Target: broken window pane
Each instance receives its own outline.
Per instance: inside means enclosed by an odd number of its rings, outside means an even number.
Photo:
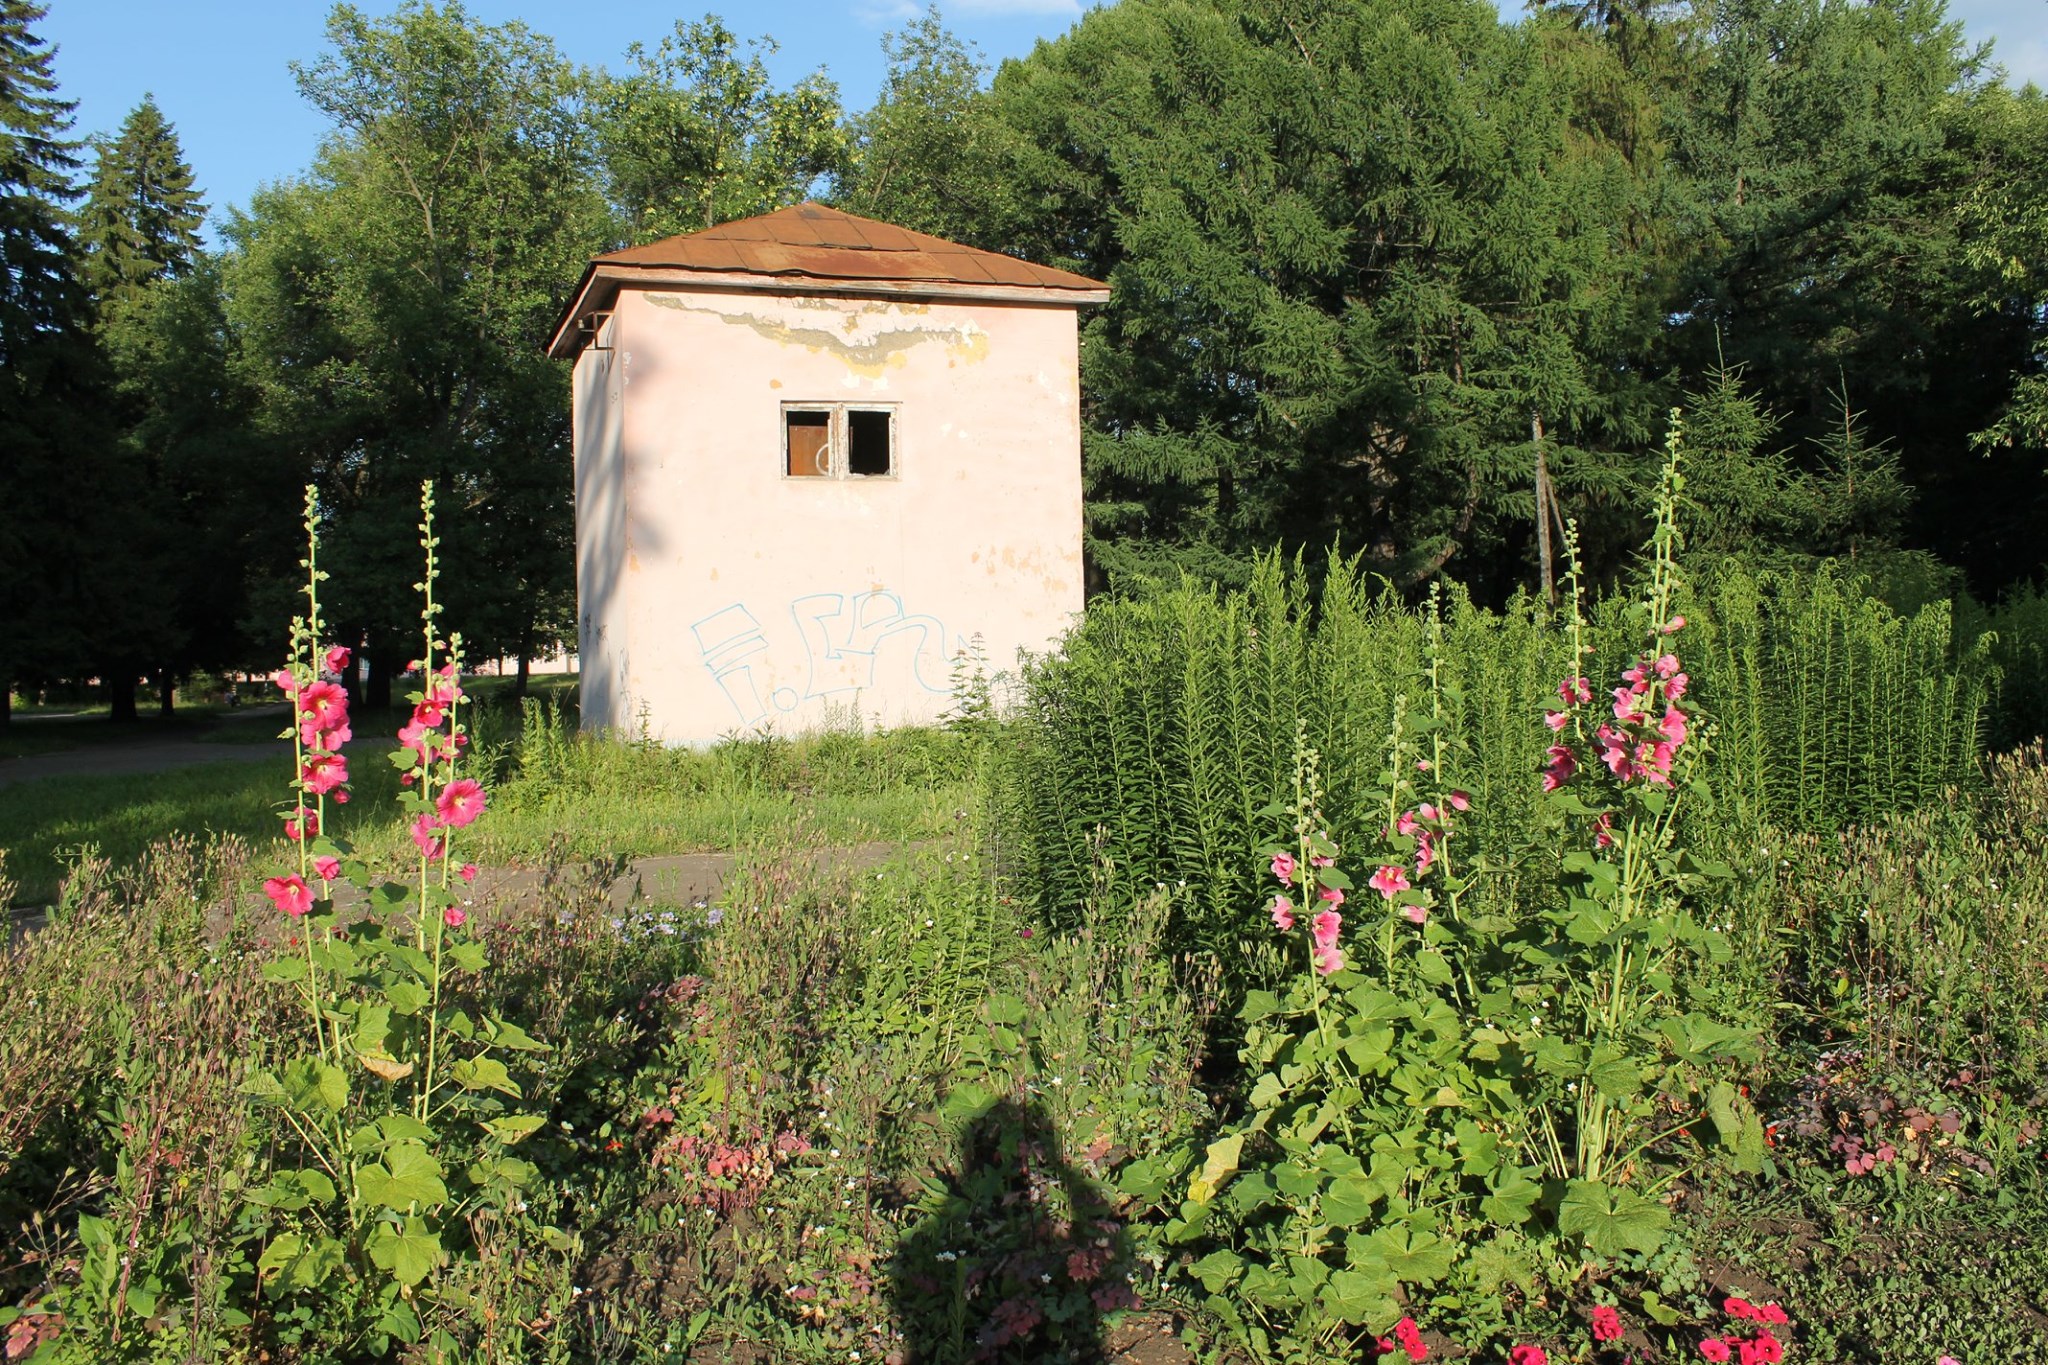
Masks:
[[[827,411],[792,411],[785,412],[786,456],[786,473],[794,477],[826,477],[830,471],[830,438],[831,414]]]
[[[849,410],[847,414],[847,471],[854,476],[885,476],[892,473],[892,414],[887,410],[877,411]]]

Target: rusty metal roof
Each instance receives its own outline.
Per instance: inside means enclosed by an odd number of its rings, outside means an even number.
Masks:
[[[949,284],[1100,293],[1106,286],[1084,276],[965,246],[807,201],[785,209],[597,257],[593,265],[798,277],[820,280]]]

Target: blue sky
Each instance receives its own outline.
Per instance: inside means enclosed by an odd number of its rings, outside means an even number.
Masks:
[[[49,11],[38,32],[59,48],[55,69],[65,97],[78,101],[78,133],[112,130],[145,92],[151,92],[177,129],[209,205],[245,204],[259,184],[293,175],[308,166],[325,126],[297,94],[287,63],[315,58],[323,50],[324,0],[47,0]],[[515,18],[551,37],[574,62],[618,67],[630,41],[658,41],[677,20],[715,9],[742,36],[771,35],[782,45],[770,68],[785,84],[822,65],[838,83],[844,105],[855,110],[871,104],[882,77],[881,35],[922,10],[913,0],[840,0],[836,3],[769,0],[646,3],[642,0],[468,0],[470,12],[491,23]],[[1061,34],[1081,16],[1079,0],[941,0],[947,26],[980,47],[991,63],[1027,53],[1037,39]],[[2030,78],[2048,87],[2048,0],[1952,0],[1950,10],[1974,40],[1996,39],[1996,57],[2017,81]],[[360,9],[381,14],[396,7],[392,0],[356,0]]]

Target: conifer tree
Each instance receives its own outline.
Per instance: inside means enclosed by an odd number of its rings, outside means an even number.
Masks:
[[[148,96],[126,117],[117,136],[98,144],[95,170],[81,216],[80,237],[86,253],[85,281],[100,300],[160,278],[187,275],[202,243],[198,232],[206,213],[175,133],[152,97]]]

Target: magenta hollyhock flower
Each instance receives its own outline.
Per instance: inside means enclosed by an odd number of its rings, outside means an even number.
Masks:
[[[313,866],[316,873],[324,882],[331,882],[338,877],[340,870],[340,864],[337,858],[323,855],[313,859]]]
[[[1647,703],[1647,696],[1628,688],[1616,688],[1614,692],[1613,714],[1617,720],[1628,723],[1641,719]]]
[[[1661,633],[1668,636],[1684,628],[1686,624],[1686,618],[1682,615],[1674,615],[1662,628]]]
[[[1415,864],[1417,878],[1426,875],[1436,856],[1433,840],[1426,831],[1418,836]]]
[[[331,751],[338,750],[353,738],[351,725],[345,720],[339,726],[321,730],[310,723],[301,724],[299,731],[300,743],[310,749]]]
[[[1613,811],[1604,811],[1596,817],[1594,823],[1596,847],[1604,849],[1613,845],[1615,841],[1611,832],[1613,824]]]
[[[1312,934],[1316,945],[1321,948],[1327,948],[1334,945],[1341,930],[1342,918],[1336,910],[1326,910],[1317,913],[1312,919]]]
[[[297,695],[301,726],[311,725],[313,729],[324,730],[334,728],[346,721],[348,702],[346,690],[336,684],[324,681],[313,681],[302,688]]]
[[[1627,738],[1604,723],[1596,732],[1596,742],[1601,751],[1601,760],[1616,778],[1625,782],[1637,775],[1635,765]]]
[[[1432,804],[1426,802],[1420,804],[1417,809],[1417,814],[1426,822],[1438,822],[1441,818],[1441,812]]]
[[[449,906],[444,911],[444,921],[447,926],[453,928],[462,926],[466,921],[466,912],[461,906]]]
[[[1593,1309],[1591,1317],[1591,1331],[1595,1341],[1599,1343],[1605,1343],[1617,1340],[1623,1335],[1623,1329],[1617,1310],[1610,1305],[1598,1305]]]
[[[437,728],[442,724],[445,714],[440,704],[433,701],[426,701],[416,705],[412,714],[412,719],[416,724],[428,728]]]
[[[272,675],[272,680],[277,687],[287,695],[294,695],[298,689],[298,683],[288,668],[281,668]]]
[[[472,779],[463,778],[448,784],[435,798],[437,810],[443,823],[452,829],[464,827],[475,821],[483,812],[486,802],[486,794],[480,784]]]
[[[1686,742],[1688,735],[1688,719],[1684,712],[1675,706],[1669,706],[1659,724],[1659,731],[1674,749]]]
[[[1560,732],[1570,719],[1568,713],[1559,711],[1545,711],[1544,722],[1553,732]]]
[[[1623,671],[1622,676],[1625,681],[1635,685],[1632,690],[1643,690],[1648,671],[1640,664]]]
[[[1673,701],[1680,699],[1686,695],[1689,685],[1689,676],[1682,672],[1674,675],[1666,682],[1664,690],[1666,698]]]
[[[305,915],[313,907],[313,894],[303,879],[295,874],[267,879],[264,885],[265,894],[277,907],[289,916],[296,918]]]
[[[1400,892],[1409,889],[1410,884],[1402,868],[1391,865],[1382,865],[1369,880],[1369,885],[1390,901]]]
[[[325,795],[348,781],[349,776],[345,758],[337,754],[315,754],[307,759],[302,768],[301,774],[306,790],[316,795]]]
[[[286,837],[293,842],[298,842],[305,838],[316,838],[319,834],[319,821],[317,812],[301,805],[286,820],[284,828]]]
[[[1547,792],[1556,790],[1573,776],[1577,767],[1575,753],[1566,745],[1552,745],[1546,751],[1550,762],[1543,772],[1542,791]]]
[[[423,759],[431,761],[435,748],[436,732],[415,720],[407,723],[396,733],[402,747],[415,750],[420,753]]]
[[[1415,811],[1404,811],[1397,819],[1395,829],[1397,833],[1403,836],[1413,836],[1419,827]]]
[[[325,656],[326,667],[328,672],[340,674],[346,671],[351,660],[352,652],[350,648],[345,646],[336,646],[329,649]]]
[[[1269,908],[1272,921],[1282,932],[1291,931],[1295,924],[1293,903],[1285,896],[1276,896]]]
[[[1463,812],[1469,810],[1471,802],[1469,794],[1461,790],[1453,790],[1447,797],[1448,804],[1456,811]]]
[[[1938,1358],[1936,1365],[1961,1365],[1961,1362],[1953,1356],[1944,1354]]]
[[[1284,882],[1292,882],[1296,874],[1298,865],[1292,854],[1281,853],[1274,856],[1270,865],[1272,876]]]
[[[1654,665],[1656,673],[1660,679],[1668,680],[1680,671],[1680,662],[1675,654],[1666,653],[1657,658]]]
[[[429,859],[440,857],[446,847],[437,832],[440,825],[434,816],[422,812],[411,825],[411,837],[423,856]]]
[[[1334,946],[1316,948],[1313,952],[1312,959],[1314,968],[1319,975],[1326,976],[1332,975],[1344,969],[1345,959],[1342,950]]]
[[[458,874],[465,883],[473,883],[480,872],[476,864],[470,863],[465,863],[458,870]]]

